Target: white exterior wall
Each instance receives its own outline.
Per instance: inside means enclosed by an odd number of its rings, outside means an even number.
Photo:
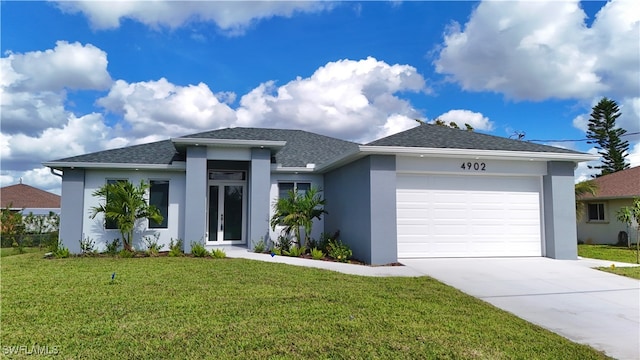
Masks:
[[[100,204],[100,199],[91,195],[93,192],[104,185],[108,179],[127,179],[135,185],[139,184],[141,180],[169,180],[169,194],[168,225],[167,229],[148,229],[148,220],[140,220],[138,226],[134,232],[133,247],[138,250],[147,250],[143,240],[143,236],[151,236],[156,233],[160,235],[158,242],[163,246],[163,250],[167,250],[171,239],[184,239],[185,172],[157,171],[143,171],[87,170],[85,175],[84,204],[83,215],[87,216],[83,220],[83,237],[89,237],[96,242],[96,251],[106,251],[106,244],[121,236],[118,229],[104,229],[104,218],[101,213],[93,219],[90,218],[91,208]]]
[[[578,220],[577,230],[578,236],[578,240],[585,243],[598,244],[613,244],[617,243],[618,233],[626,230],[632,243],[636,241],[637,230],[633,228],[627,229],[627,226],[617,220],[617,213],[622,207],[634,205],[632,199],[614,199],[612,200],[593,200],[586,203],[603,203],[605,207],[605,221],[588,222],[588,211],[585,203],[583,203],[584,209],[582,218]]]
[[[465,158],[435,158],[415,156],[397,156],[396,168],[397,172],[402,173],[457,174],[455,175],[508,175],[531,176],[540,176],[547,175],[546,162],[542,161],[525,161],[476,159],[472,156]],[[471,162],[472,170],[466,170],[461,168],[462,164]],[[474,165],[478,163],[479,169],[474,171]]]
[[[274,215],[273,204],[278,200],[278,182],[310,182],[312,187],[316,187],[322,190],[324,185],[323,180],[323,175],[306,173],[299,174],[271,173],[271,185],[269,197],[270,199],[270,203],[269,220]],[[317,241],[324,230],[324,216],[319,220],[314,220],[314,221],[311,237]],[[274,229],[276,230],[269,229],[270,240],[275,242],[282,231],[282,227],[278,226]],[[324,194],[322,191],[321,195],[324,199]]]

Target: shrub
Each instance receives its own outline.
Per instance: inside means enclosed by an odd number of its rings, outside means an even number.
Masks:
[[[46,247],[47,251],[53,253],[57,250],[59,242],[58,235],[57,233],[50,233],[47,237],[46,243],[44,244]]]
[[[119,257],[124,258],[131,258],[134,256],[135,252],[127,250],[128,249],[123,249],[118,253]]]
[[[147,248],[147,251],[146,251],[149,256],[157,256],[162,248],[162,247],[163,246],[158,244],[160,234],[156,233],[152,236],[145,236],[143,239]]]
[[[205,248],[203,244],[199,242],[192,242],[191,253],[192,253],[194,257],[204,257],[208,255],[209,255],[209,251]]]
[[[282,255],[282,252],[280,248],[275,247],[272,249],[272,253],[276,255]]]
[[[280,235],[276,244],[275,247],[281,250],[283,253],[291,248],[292,243],[292,239],[288,236],[284,235]]]
[[[169,251],[168,256],[174,257],[178,257],[183,255],[183,249],[182,251],[183,245],[183,240],[181,239],[177,239],[174,243],[174,239],[171,239],[170,242],[169,247]]]
[[[316,260],[320,260],[324,258],[325,255],[323,251],[319,249],[315,248],[312,248],[311,253],[312,259]]]
[[[62,242],[59,242],[56,247],[55,251],[53,251],[53,255],[57,258],[67,258],[70,256],[70,252],[68,248],[64,247],[64,245],[62,245]]]
[[[336,232],[332,234],[323,232],[322,234],[321,232],[320,240],[318,241],[317,248],[323,251],[328,251],[329,249],[329,244],[332,240],[336,240],[339,238],[340,232],[341,231],[336,231]]]
[[[303,248],[296,246],[291,246],[289,250],[288,251],[284,250],[283,253],[288,256],[295,257],[300,257],[303,253],[304,255],[304,248]]]
[[[118,250],[120,246],[120,240],[119,238],[115,238],[112,242],[106,244],[106,252],[107,254],[115,256],[118,252]]]
[[[83,255],[90,255],[95,254],[96,250],[95,249],[95,244],[94,240],[89,237],[86,237],[80,240],[79,239],[80,244],[80,248]]]
[[[266,246],[265,242],[263,238],[260,238],[262,239],[258,242],[253,244],[254,246],[254,252],[258,253],[262,253],[265,252],[266,248]]]
[[[211,256],[214,258],[218,259],[222,259],[226,257],[226,252],[223,250],[225,249],[217,248],[211,252]]]
[[[352,252],[348,245],[344,244],[341,240],[330,240],[328,246],[328,255],[332,258],[340,262],[348,262],[349,258],[352,256]]]
[[[12,247],[14,247],[19,255],[25,253],[24,246],[24,241],[21,239],[17,239],[12,243]]]

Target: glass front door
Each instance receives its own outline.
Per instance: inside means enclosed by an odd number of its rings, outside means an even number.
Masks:
[[[244,183],[210,183],[208,196],[209,206],[208,229],[208,242],[219,242],[244,243],[245,212]]]

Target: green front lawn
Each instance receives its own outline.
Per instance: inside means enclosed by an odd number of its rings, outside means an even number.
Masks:
[[[579,345],[427,277],[413,278],[375,278],[346,275],[322,270],[239,259],[161,258],[79,258],[44,260],[40,253],[3,257],[0,266],[2,278],[0,293],[2,310],[0,342],[6,355],[10,346],[25,346],[29,351],[35,345],[66,358],[346,358],[537,359],[603,359],[605,355],[587,346]]]
[[[582,257],[605,260],[630,263],[636,264],[636,252],[635,247],[631,248],[608,245],[596,245],[580,244],[578,247],[578,256]]]
[[[12,256],[16,255],[20,255],[20,253],[17,248],[9,247],[11,248],[0,248],[0,257]],[[24,253],[38,253],[42,252],[44,254],[45,250],[37,247],[24,247],[23,249]]]
[[[640,280],[640,269],[639,265],[634,267],[599,267],[596,269],[612,273],[619,275],[626,276],[631,278],[638,279]]]

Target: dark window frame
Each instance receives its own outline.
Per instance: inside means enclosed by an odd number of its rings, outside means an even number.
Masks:
[[[606,215],[606,207],[605,203],[588,203],[587,206],[587,218],[589,222],[607,222]]]
[[[283,198],[288,195],[288,191],[292,190],[296,191],[300,195],[304,195],[307,191],[311,189],[312,183],[309,181],[279,181],[278,184],[278,198]],[[286,187],[288,189],[282,189],[283,184],[291,185]],[[306,189],[301,190],[299,185],[304,185],[301,187],[306,187]]]
[[[163,221],[159,224],[151,219],[148,219],[148,229],[168,229],[169,207],[170,185],[170,180],[166,179],[149,179],[149,196],[148,201],[149,205],[155,205],[158,209],[163,217]],[[154,198],[154,194],[156,194],[159,192],[154,192],[154,183],[156,183],[155,185],[166,189],[166,191],[162,191],[161,199],[157,202]]]

